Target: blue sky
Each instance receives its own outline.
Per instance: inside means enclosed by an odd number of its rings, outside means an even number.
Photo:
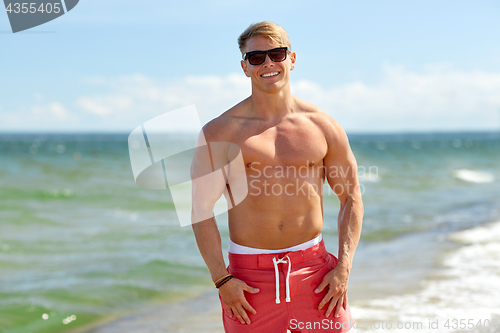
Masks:
[[[288,30],[293,49],[297,52],[297,67],[292,73],[292,90],[294,94],[316,104],[340,122],[348,132],[392,132],[413,131],[500,130],[500,1],[482,1],[288,1],[279,3],[266,1],[142,1],[120,0],[94,1],[82,0],[72,11],[52,22],[12,35],[6,12],[0,14],[0,131],[116,131],[129,132],[142,123],[161,114],[189,104],[196,104],[202,122],[208,121],[250,94],[250,83],[240,69],[237,36],[251,23],[269,19]]]

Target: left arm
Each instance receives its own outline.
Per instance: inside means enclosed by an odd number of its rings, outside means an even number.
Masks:
[[[340,209],[338,218],[339,249],[337,266],[331,271],[327,273],[315,292],[320,292],[328,286],[328,292],[319,304],[318,310],[329,303],[326,313],[328,317],[335,308],[335,318],[339,315],[340,309],[347,306],[347,285],[354,254],[360,237],[363,213],[363,207],[357,173],[357,163],[349,145],[347,136],[339,124],[328,115],[328,129],[325,134],[328,145],[328,150],[324,162],[327,181],[340,200]]]

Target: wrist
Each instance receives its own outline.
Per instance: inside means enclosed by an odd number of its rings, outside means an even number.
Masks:
[[[228,274],[220,278],[213,283],[215,283],[215,287],[218,289],[225,284],[234,277],[232,276],[234,275]]]
[[[352,266],[349,260],[338,260],[336,269],[337,268],[339,268],[344,270],[348,272],[349,273],[351,269]]]
[[[224,268],[218,269],[217,272],[215,272],[211,274],[212,280],[215,284],[217,281],[217,280],[221,279],[221,278],[230,274],[225,267]]]

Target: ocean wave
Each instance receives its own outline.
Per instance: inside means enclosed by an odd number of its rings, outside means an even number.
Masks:
[[[500,233],[500,221],[486,226],[483,226],[454,233],[449,236],[449,238],[455,241],[460,242],[465,244],[486,243],[493,243],[499,240]]]
[[[369,175],[362,175],[358,176],[359,181],[362,182],[378,182],[382,179],[377,175],[367,174]]]
[[[453,177],[467,182],[476,183],[490,183],[494,181],[495,179],[494,175],[490,173],[481,171],[476,171],[465,169],[459,169],[453,171]]]
[[[493,224],[451,234],[449,238],[454,241],[459,242],[462,246],[446,255],[443,261],[443,268],[437,275],[422,282],[422,291],[412,294],[397,295],[381,299],[370,300],[360,306],[351,306],[354,317],[358,320],[375,322],[408,323],[421,323],[424,329],[429,328],[430,322],[439,324],[432,332],[448,332],[450,328],[445,326],[448,320],[448,325],[452,326],[454,320],[473,321],[476,325],[480,320],[482,324],[500,325],[500,323],[490,321],[500,315],[500,249],[500,245],[497,241],[500,237],[500,221]],[[358,327],[364,332],[376,332],[381,330],[374,327]],[[406,328],[405,332],[422,331],[422,328]]]

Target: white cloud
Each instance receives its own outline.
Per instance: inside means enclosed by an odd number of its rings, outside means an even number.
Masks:
[[[61,103],[57,102],[52,102],[45,105],[35,105],[31,106],[31,115],[39,115],[45,117],[49,116],[53,118],[53,120],[66,120],[69,116],[69,115],[65,108]]]
[[[166,81],[155,80],[142,75],[124,76],[113,78],[94,77],[87,79],[87,83],[102,86],[106,93],[98,95],[89,95],[80,97],[77,101],[77,105],[84,111],[98,115],[104,118],[118,119],[128,124],[134,122],[138,124],[160,114],[188,105],[195,104],[200,114],[201,121],[205,122],[216,116],[250,95],[250,82],[244,75],[230,74],[226,76],[189,76],[181,79]]]
[[[357,81],[331,87],[325,87],[307,80],[292,81],[292,90],[294,94],[320,107],[339,121],[347,130],[356,131],[449,130],[474,130],[495,129],[500,126],[499,112],[500,108],[500,73],[489,73],[481,71],[473,71],[467,72],[456,70],[445,64],[428,65],[422,73],[411,72],[399,66],[385,65],[382,78],[378,84],[370,85]],[[229,108],[251,94],[250,81],[242,74],[231,74],[224,76],[191,76],[176,80],[164,81],[155,80],[142,75],[124,76],[116,78],[91,78],[88,82],[104,86],[106,94],[80,97],[78,104],[83,110],[112,119],[120,119],[127,123],[134,120],[137,124],[157,115],[187,105],[196,104],[202,122],[206,122]]]
[[[492,130],[500,128],[500,73],[490,73],[482,71],[459,71],[445,64],[427,65],[422,72],[413,72],[399,66],[384,65],[382,79],[376,84],[368,84],[361,81],[354,81],[329,87],[307,80],[292,81],[292,92],[299,97],[317,105],[340,122],[347,131],[367,131],[372,132],[397,131],[462,130]],[[194,103],[200,115],[201,122],[206,123],[251,94],[250,80],[241,73],[222,76],[191,76],[169,80],[159,80],[139,74],[135,75],[114,77],[90,77],[85,80],[86,85],[99,90],[99,94],[85,94],[75,99],[71,112],[59,101],[44,101],[43,96],[38,94],[31,105],[18,107],[10,112],[1,111],[0,120],[1,128],[32,129],[46,129],[51,128],[78,130],[131,130],[148,120],[165,113]]]
[[[62,103],[55,101],[45,103],[42,95],[38,93],[35,96],[35,103],[31,105],[24,105],[19,107],[15,110],[0,110],[0,130],[17,131],[40,131],[63,130],[67,130],[67,124],[73,124],[78,123],[79,119],[75,114],[71,114]]]
[[[489,129],[497,129],[500,125],[499,113],[500,105],[500,73],[490,73],[478,71],[470,72],[457,71],[445,66],[428,66],[424,73],[410,72],[401,67],[385,65],[383,79],[376,85],[367,85],[362,82],[353,82],[329,88],[304,80],[298,82],[292,87],[295,94],[319,106],[338,120],[347,129],[365,131],[432,130]]]
[[[131,97],[127,96],[112,95],[110,96],[99,96],[91,98],[86,97],[82,97],[77,100],[77,104],[83,109],[91,113],[95,114],[99,116],[105,116],[110,115],[117,112],[129,109],[134,105]]]

